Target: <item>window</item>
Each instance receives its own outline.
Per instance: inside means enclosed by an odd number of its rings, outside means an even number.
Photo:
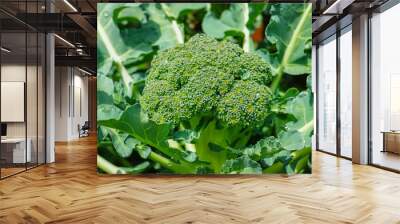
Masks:
[[[399,98],[400,94],[400,65],[398,55],[400,51],[400,45],[397,43],[400,38],[400,34],[396,28],[400,19],[400,6],[399,4],[381,13],[373,15],[371,19],[371,69],[371,85],[370,112],[371,128],[370,132],[372,144],[371,153],[371,161],[373,164],[397,170],[400,170],[400,102]]]
[[[317,118],[318,126],[318,149],[324,151],[332,153],[336,153],[336,83],[336,78],[337,74],[336,67],[336,36],[333,36],[318,46],[318,52],[318,100],[318,120]]]
[[[352,158],[352,33],[351,26],[349,26],[341,31],[340,42],[340,107],[340,154],[345,157]]]
[[[0,106],[2,137],[0,147],[0,178],[4,178],[37,166],[41,164],[45,163],[45,60],[46,56],[45,47],[46,41],[45,34],[34,28],[31,28],[21,21],[16,19],[8,14],[0,12],[0,16],[5,21],[11,21],[7,23],[0,23],[0,83],[1,81],[0,90]],[[41,1],[28,2],[26,1],[10,1],[6,2],[0,1],[0,6],[18,6],[18,12],[20,17],[27,13],[38,13],[45,2]]]

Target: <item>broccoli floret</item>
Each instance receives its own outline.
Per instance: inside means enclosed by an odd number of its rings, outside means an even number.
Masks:
[[[268,88],[253,81],[237,81],[234,85],[231,91],[224,96],[220,101],[217,106],[217,114],[219,119],[229,126],[234,126],[238,125],[245,126],[249,126],[262,121],[268,114],[267,108],[267,104],[271,95]]]
[[[245,127],[251,126],[265,119],[268,113],[271,96],[268,86],[272,76],[268,64],[257,55],[253,53],[246,53],[236,44],[226,41],[219,42],[205,35],[199,34],[192,38],[186,43],[159,53],[153,60],[150,69],[140,102],[143,108],[156,123],[163,123],[167,122],[178,124],[184,121],[188,121],[205,114],[213,116],[226,127],[240,126]]]
[[[186,133],[194,133],[195,139],[187,140],[171,139],[167,141],[171,149],[181,150],[186,149],[187,152],[195,152],[200,161],[204,161],[210,165],[214,171],[218,173],[228,154],[227,150],[231,148],[244,148],[257,131],[256,129],[263,124],[269,114],[272,95],[268,86],[272,77],[269,65],[254,53],[246,53],[237,45],[231,42],[225,41],[220,42],[205,35],[196,35],[186,43],[158,53],[152,62],[140,100],[141,107],[155,123],[172,123],[177,132]]]

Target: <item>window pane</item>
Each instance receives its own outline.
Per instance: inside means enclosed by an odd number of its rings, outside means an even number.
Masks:
[[[27,139],[30,145],[30,159],[28,163],[27,162],[28,169],[37,165],[37,160],[38,156],[37,151],[37,131],[38,133],[37,124],[37,89],[37,75],[38,71],[37,64],[38,60],[37,53],[37,43],[38,39],[37,33],[32,31],[28,31],[27,36],[28,59],[27,64],[27,78],[26,82],[27,90],[27,97],[26,101],[27,105]]]
[[[340,110],[341,132],[341,145],[340,149],[343,156],[351,158],[352,156],[352,37],[351,26],[349,30],[345,30],[340,39],[340,103]]]
[[[26,34],[23,30],[22,32],[3,32],[1,35],[1,47],[8,50],[1,50],[1,100],[1,124],[2,124],[1,155],[2,178],[25,170],[26,162],[30,162],[31,158],[30,141],[26,141],[26,127],[25,110],[26,72]]]
[[[336,44],[335,35],[331,38],[325,43],[321,44],[318,49],[318,110],[319,114],[318,123],[319,130],[318,131],[318,145],[319,149],[327,152],[336,153]]]
[[[372,163],[393,169],[400,170],[400,107],[399,103],[400,89],[400,65],[398,56],[400,49],[398,42],[400,38],[400,33],[393,27],[398,27],[398,21],[400,21],[400,5],[397,5],[392,8],[380,14],[373,15],[372,21],[372,53],[371,102],[371,119],[372,123],[371,127],[372,139]]]

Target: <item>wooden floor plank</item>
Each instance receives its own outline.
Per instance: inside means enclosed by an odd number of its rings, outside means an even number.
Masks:
[[[329,223],[400,223],[400,175],[368,166],[355,165],[348,161],[318,152],[313,152],[313,174],[287,177],[279,175],[253,176],[204,177],[186,176],[169,177],[161,176],[120,176],[96,175],[96,138],[90,137],[75,142],[56,144],[56,163],[40,167],[0,181],[0,223],[158,223]]]

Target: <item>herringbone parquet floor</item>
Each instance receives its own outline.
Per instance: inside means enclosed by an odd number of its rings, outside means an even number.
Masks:
[[[57,145],[57,163],[40,167],[10,178],[0,181],[0,223],[119,223],[166,223],[170,224],[189,223],[292,223],[366,223],[377,224],[400,223],[400,175],[375,168],[366,166],[353,165],[348,161],[317,152],[313,155],[313,174],[287,177],[277,175],[261,176],[201,177],[145,176],[138,177],[128,176],[97,176],[96,171],[96,140],[92,137],[80,141]]]

